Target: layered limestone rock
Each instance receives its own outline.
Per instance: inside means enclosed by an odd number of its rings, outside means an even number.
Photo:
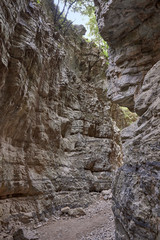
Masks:
[[[111,188],[112,173],[121,163],[121,152],[119,132],[111,117],[112,106],[106,97],[105,74],[106,66],[105,59],[100,56],[100,52],[93,44],[89,44],[82,40],[81,36],[71,31],[68,36],[63,37],[57,30],[52,21],[53,17],[52,11],[47,12],[45,6],[41,6],[34,1],[24,0],[0,0],[0,49],[1,53],[0,58],[0,164],[0,230],[12,231],[12,223],[20,220],[25,223],[42,221],[56,210],[66,206],[73,208],[79,206],[86,206],[90,201],[89,193]],[[100,67],[102,71],[99,73]]]
[[[109,62],[108,79],[108,95],[113,101],[118,103],[123,106],[126,106],[132,110],[134,109],[134,100],[143,82],[144,77],[148,71],[160,58],[160,32],[159,34],[160,22],[156,19],[159,19],[160,9],[159,1],[155,0],[138,0],[140,1],[132,0],[130,1],[126,0],[122,1],[118,0],[111,0],[107,1],[101,0],[94,0],[97,7],[97,16],[99,29],[102,36],[110,46]]]
[[[160,59],[160,27],[159,18],[160,12],[159,5],[159,1],[147,1],[139,0],[126,1],[112,0],[108,1],[96,0],[97,10],[97,14],[100,31],[105,40],[107,40],[110,46],[110,65],[108,75],[110,79],[109,88],[109,95],[112,100],[132,109],[136,111],[140,117],[137,122],[122,131],[124,165],[117,171],[113,187],[113,196],[114,202],[113,209],[115,217],[116,229],[116,239],[119,240],[156,240],[160,239],[160,191],[159,187],[160,183],[160,144],[159,140],[160,132],[160,119],[159,110],[160,100],[159,96],[160,90],[160,62],[156,62]]]
[[[150,240],[153,239],[158,240],[160,236],[160,191],[159,187],[160,183],[160,161],[159,163],[160,149],[159,135],[160,133],[160,100],[159,96],[160,86],[160,62],[158,62],[147,74],[144,81],[141,93],[138,97],[136,104],[137,107],[143,114],[136,123],[122,131],[124,159],[125,164],[118,171],[115,179],[113,192],[114,196],[114,211],[117,228],[117,239],[132,239],[137,240],[146,239]]]

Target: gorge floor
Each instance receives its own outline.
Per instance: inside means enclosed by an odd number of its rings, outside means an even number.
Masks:
[[[46,225],[39,227],[37,230],[39,236],[39,240],[114,240],[114,221],[113,214],[111,208],[112,204],[110,199],[106,200],[105,200],[101,197],[91,205],[85,210],[87,215],[75,218],[67,217],[61,217],[57,219],[53,219],[47,222]]]

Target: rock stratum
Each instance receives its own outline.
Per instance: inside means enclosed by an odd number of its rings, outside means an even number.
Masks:
[[[110,80],[108,84],[108,95],[113,101],[118,103],[123,106],[126,106],[132,110],[134,109],[135,98],[142,86],[144,77],[150,69],[160,58],[160,50],[159,29],[160,25],[159,21],[160,7],[159,1],[155,0],[142,0],[138,1],[134,0],[129,1],[111,0],[107,1],[95,0],[95,3],[98,8],[97,12],[98,24],[101,35],[107,42],[110,46],[110,63],[108,73],[108,77]]]
[[[124,165],[117,171],[113,186],[113,198],[114,202],[113,209],[115,217],[116,231],[116,240],[156,240],[160,239],[160,144],[159,138],[160,134],[160,60],[160,24],[159,20],[160,12],[160,1],[154,1],[142,0],[138,1],[134,0],[129,1],[111,0],[108,1],[94,0],[97,7],[97,17],[100,33],[110,46],[110,65],[108,70],[109,86],[108,95],[113,101],[136,111],[139,116],[137,122],[122,131],[123,151]]]
[[[87,206],[91,201],[90,192],[100,192],[111,187],[112,174],[121,163],[122,159],[121,152],[120,136],[119,131],[111,117],[113,106],[106,96],[106,80],[105,73],[107,65],[103,57],[100,57],[100,52],[93,44],[85,42],[79,34],[72,31],[66,36],[61,35],[57,30],[53,22],[53,14],[47,6],[47,0],[41,6],[34,1],[24,0],[0,0],[0,7],[0,136],[0,232],[13,232],[13,225],[20,221],[24,224],[42,222],[59,209],[66,206],[70,207]]]

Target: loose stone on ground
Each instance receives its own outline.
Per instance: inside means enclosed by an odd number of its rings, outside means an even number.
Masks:
[[[37,229],[39,236],[39,240],[45,240],[43,239],[52,240],[107,240],[114,240],[114,220],[112,210],[111,211],[112,203],[110,197],[110,191],[109,194],[104,194],[100,198],[87,208],[82,210],[86,213],[86,215],[77,217],[72,217],[68,214],[65,218],[63,214],[61,217],[55,221],[49,221],[46,225],[41,227]],[[67,207],[60,210],[66,213],[72,210]],[[105,196],[108,200],[104,200]]]

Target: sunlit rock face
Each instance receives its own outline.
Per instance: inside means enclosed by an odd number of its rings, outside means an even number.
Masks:
[[[110,79],[109,84],[109,95],[112,100],[130,108],[135,110],[140,117],[135,123],[122,131],[123,153],[123,157],[124,165],[117,171],[113,187],[113,201],[114,199],[113,209],[115,217],[116,229],[116,240],[156,240],[160,239],[160,166],[160,143],[159,139],[160,133],[160,62],[158,61],[160,58],[160,37],[159,18],[160,14],[159,1],[107,1],[95,0],[97,7],[97,17],[100,31],[105,40],[107,40],[110,46],[110,65],[108,75]]]
[[[123,106],[126,106],[132,110],[134,109],[134,102],[137,94],[142,84],[147,71],[160,59],[160,34],[159,30],[160,26],[160,22],[158,21],[160,12],[160,6],[159,1],[142,0],[138,1],[134,0],[129,1],[111,0],[107,1],[99,0],[95,0],[97,8],[97,16],[100,33],[110,46],[110,52],[109,57],[110,66],[108,70],[108,77],[110,78],[108,86],[108,94],[109,98]]]
[[[112,173],[121,163],[121,152],[119,132],[111,117],[112,107],[106,96],[106,84],[105,73],[107,66],[104,58],[100,56],[99,50],[92,44],[86,43],[81,37],[72,31],[65,37],[58,33],[53,23],[53,13],[34,1],[20,0],[0,0],[0,7],[0,86],[0,214],[0,230],[12,231],[11,224],[19,220],[24,223],[43,221],[56,210],[62,207],[68,206],[72,207],[85,206],[90,202],[90,192],[100,192],[111,187]]]

